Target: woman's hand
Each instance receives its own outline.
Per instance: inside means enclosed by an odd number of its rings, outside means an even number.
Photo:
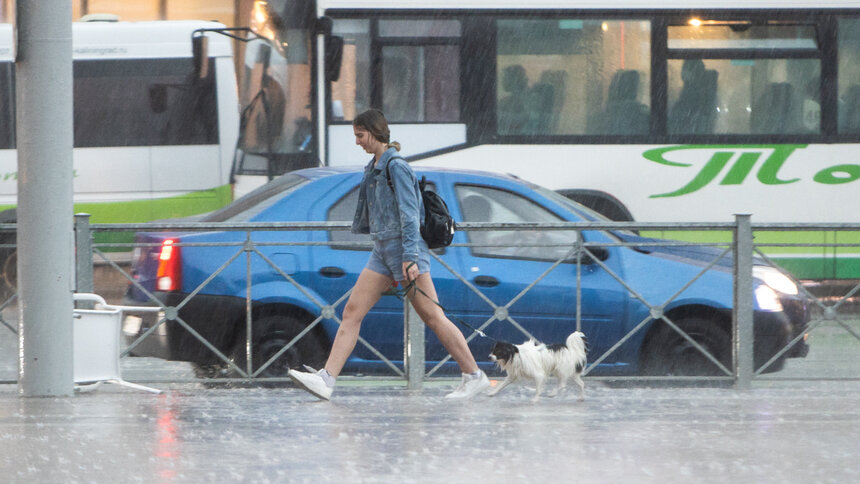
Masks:
[[[408,261],[403,261],[402,266],[403,274],[404,278],[407,282],[411,282],[416,279],[419,275],[419,271],[418,266],[416,262]]]

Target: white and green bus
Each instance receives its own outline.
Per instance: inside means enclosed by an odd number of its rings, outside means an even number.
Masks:
[[[207,70],[194,69],[192,53],[192,33],[198,29],[224,28],[223,24],[191,21],[139,22],[98,21],[73,23],[74,73],[74,199],[76,211],[89,212],[96,223],[138,222],[203,213],[220,207],[231,201],[230,172],[239,124],[236,78],[231,43],[227,37],[212,36],[208,49]],[[15,207],[17,194],[17,159],[15,147],[15,66],[12,26],[0,24],[0,209]]]
[[[192,52],[192,34],[195,30],[224,28],[223,24],[193,21],[136,22],[96,21],[73,23],[74,73],[74,200],[76,212],[90,213],[92,223],[132,223],[204,213],[224,206],[232,200],[230,174],[239,128],[238,98],[232,45],[227,37],[211,35],[205,69],[194,68]],[[0,211],[0,222],[14,222],[17,199],[17,159],[15,145],[15,55],[12,25],[0,25]],[[8,258],[13,250],[3,248],[0,276],[10,285],[14,285],[14,258]],[[0,234],[3,243],[14,243],[14,234]]]
[[[364,155],[354,148],[351,119],[369,106],[381,108],[392,123],[392,136],[404,145],[404,153],[413,163],[506,172],[559,191],[615,218],[649,222],[729,222],[735,213],[751,213],[754,223],[857,223],[860,213],[860,1],[653,1],[625,0],[614,2],[575,1],[454,0],[272,0],[256,5],[290,36],[287,49],[302,67],[289,71],[294,62],[284,62],[293,87],[286,96],[312,122],[314,141],[309,148],[324,165],[363,164]],[[860,278],[860,248],[824,247],[768,249],[777,260],[803,279]],[[759,241],[860,244],[860,233],[821,232],[767,233]]]

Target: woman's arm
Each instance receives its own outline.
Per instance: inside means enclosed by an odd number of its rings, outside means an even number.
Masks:
[[[389,163],[389,170],[395,190],[395,196],[400,218],[403,246],[403,261],[418,261],[418,244],[421,237],[420,230],[420,210],[419,194],[416,187],[417,183],[411,168],[403,161],[399,159],[392,159]]]

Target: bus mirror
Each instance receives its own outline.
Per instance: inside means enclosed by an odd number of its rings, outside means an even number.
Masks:
[[[192,38],[192,49],[194,72],[197,77],[202,79],[208,77],[208,69],[209,65],[208,58],[208,38],[204,35],[199,35]]]
[[[167,86],[162,84],[158,84],[149,87],[149,100],[150,108],[153,113],[162,113],[167,110],[168,100]]]
[[[336,36],[327,36],[325,46],[325,78],[327,82],[334,82],[338,80],[341,68],[343,50],[344,42],[342,37]]]

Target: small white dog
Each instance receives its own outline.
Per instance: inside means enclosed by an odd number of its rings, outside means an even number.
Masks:
[[[494,396],[513,382],[523,379],[534,381],[537,388],[533,401],[539,400],[546,380],[553,374],[559,378],[559,386],[548,396],[554,396],[566,387],[567,380],[572,377],[580,389],[580,400],[584,399],[584,382],[581,375],[586,363],[586,338],[582,332],[573,332],[566,340],[565,344],[546,345],[531,340],[519,345],[503,342],[496,342],[489,356],[490,360],[498,364],[500,368],[506,372],[506,379],[488,394]]]

